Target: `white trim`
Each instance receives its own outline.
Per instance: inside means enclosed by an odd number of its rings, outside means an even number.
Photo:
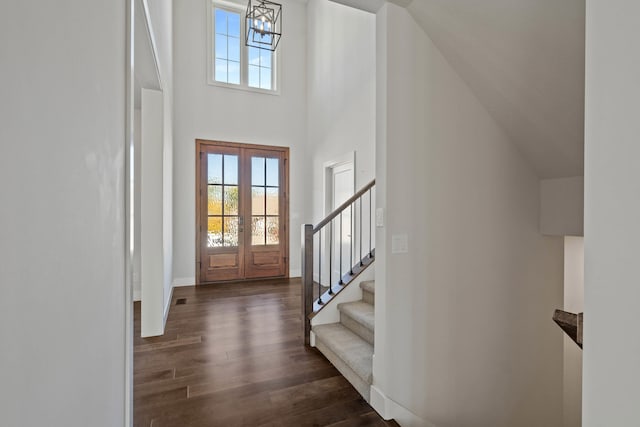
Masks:
[[[163,84],[161,76],[159,67],[158,54],[157,44],[153,30],[149,11],[148,0],[141,0],[142,2],[144,13],[144,20],[152,49],[152,54],[154,61],[156,73],[158,80],[158,84],[161,92],[163,90]]]
[[[356,184],[356,151],[350,151],[332,160],[323,163],[323,195],[325,215],[327,215],[331,213],[333,209],[328,190],[332,182],[332,169],[338,166],[351,164],[352,166],[354,183],[353,184],[352,193],[355,194]]]
[[[141,291],[140,287],[136,288],[134,284],[133,293],[133,302],[137,302],[141,301]]]
[[[172,299],[173,299],[173,295],[174,287],[171,287],[170,292],[170,294],[167,302],[165,305],[164,313],[163,326],[163,335],[164,335],[166,328],[166,324],[171,305]]]
[[[207,58],[206,65],[206,81],[208,85],[229,89],[271,95],[280,96],[280,85],[281,53],[282,47],[280,43],[277,49],[273,52],[272,63],[272,90],[250,87],[248,84],[248,51],[244,40],[246,27],[246,23],[244,18],[246,11],[246,4],[232,1],[222,0],[206,0],[207,40],[205,44],[207,51],[205,57]],[[214,49],[213,39],[214,31],[213,10],[215,6],[232,11],[240,13],[240,84],[233,84],[216,81],[214,77],[213,55]]]
[[[133,228],[134,224],[133,217],[134,206],[133,199],[133,161],[131,154],[134,149],[134,121],[135,99],[134,89],[135,85],[134,61],[135,43],[135,0],[126,0],[125,5],[126,23],[125,70],[125,124],[124,147],[125,156],[124,160],[125,182],[124,201],[125,215],[124,256],[125,266],[124,285],[125,289],[124,308],[124,388],[123,392],[124,406],[124,418],[123,423],[124,427],[131,427],[133,423],[133,380],[134,326],[133,303]]]
[[[395,420],[396,422],[404,427],[436,427],[436,425],[421,418],[393,400],[388,397],[379,389],[373,385],[370,388],[370,404],[379,415],[386,420]]]
[[[314,332],[312,331],[310,331],[310,346],[312,347],[316,347],[316,336]]]
[[[195,277],[188,277],[184,278],[174,278],[172,282],[172,287],[178,287],[195,286],[196,282]]]

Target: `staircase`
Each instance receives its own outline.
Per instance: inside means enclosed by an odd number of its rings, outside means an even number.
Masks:
[[[375,281],[364,281],[359,284],[364,297],[359,301],[343,303],[337,305],[340,314],[340,322],[336,323],[313,326],[311,331],[315,337],[315,346],[359,392],[368,403],[370,399],[370,387],[372,383],[372,364],[374,337],[374,315]]]

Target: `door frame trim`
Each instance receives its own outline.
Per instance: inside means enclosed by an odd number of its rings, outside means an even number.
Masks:
[[[343,165],[350,164],[352,165],[353,173],[353,194],[355,194],[356,188],[356,155],[355,151],[350,151],[334,159],[323,163],[323,203],[324,215],[328,215],[333,211],[331,198],[332,194],[329,190],[332,185],[331,180],[332,178],[333,168]]]
[[[284,193],[284,204],[285,208],[282,218],[285,223],[285,235],[283,241],[285,261],[285,273],[283,278],[289,278],[290,274],[290,226],[289,222],[290,218],[289,183],[290,179],[289,172],[289,158],[290,148],[282,146],[261,145],[255,144],[212,140],[196,139],[195,164],[195,207],[196,211],[195,220],[195,282],[196,286],[203,284],[220,283],[224,283],[229,281],[211,282],[205,282],[201,281],[200,272],[200,255],[201,236],[200,229],[201,213],[200,180],[201,168],[200,155],[203,147],[229,147],[243,149],[250,149],[276,151],[282,153],[284,165],[283,164],[285,178]],[[240,280],[266,280],[271,278],[265,279],[246,279]]]

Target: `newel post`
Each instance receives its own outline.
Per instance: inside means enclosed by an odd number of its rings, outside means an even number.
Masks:
[[[302,296],[302,323],[304,342],[305,345],[310,345],[310,339],[311,325],[309,317],[313,309],[313,225],[309,224],[302,224],[301,254]]]

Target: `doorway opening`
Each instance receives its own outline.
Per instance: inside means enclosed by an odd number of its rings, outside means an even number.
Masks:
[[[289,148],[203,140],[196,140],[196,258],[197,284],[283,277],[288,277],[289,269],[289,164]]]

